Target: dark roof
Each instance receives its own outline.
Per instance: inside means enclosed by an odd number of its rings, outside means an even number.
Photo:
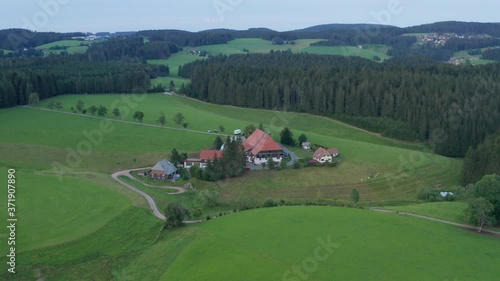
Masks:
[[[251,151],[252,155],[256,155],[262,152],[271,151],[282,151],[281,146],[274,141],[274,139],[258,128],[252,135],[247,138],[243,144],[245,151]]]
[[[169,175],[173,174],[177,172],[177,168],[170,162],[166,160],[163,160],[159,162],[150,170],[154,171],[158,171],[163,172],[167,175]]]

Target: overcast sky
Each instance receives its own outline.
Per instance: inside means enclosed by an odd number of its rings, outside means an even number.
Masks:
[[[298,1],[284,0],[192,0],[188,1],[152,0],[129,1],[125,0],[19,0],[3,2],[0,20],[0,29],[11,28],[26,28],[39,31],[58,31],[62,32],[75,31],[87,32],[110,31],[131,31],[149,29],[178,29],[196,31],[217,28],[246,29],[253,27],[266,27],[280,31],[297,29],[325,23],[376,23],[394,25],[402,27],[449,20],[489,22],[500,22],[500,1],[486,0],[467,1],[433,0],[360,0],[343,1],[321,0]]]

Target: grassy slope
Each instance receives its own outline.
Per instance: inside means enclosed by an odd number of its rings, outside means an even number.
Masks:
[[[355,187],[361,190],[362,200],[401,199],[414,199],[417,187],[438,185],[447,186],[458,184],[461,161],[421,152],[421,146],[398,142],[360,131],[326,118],[297,114],[216,106],[184,98],[161,95],[151,95],[136,108],[145,112],[145,122],[154,124],[160,111],[164,111],[169,121],[176,112],[182,112],[190,124],[188,128],[203,131],[216,128],[221,124],[225,126],[229,132],[237,128],[242,128],[252,121],[255,125],[261,122],[277,136],[284,125],[290,126],[295,134],[306,133],[312,142],[325,146],[339,148],[345,159],[341,166],[335,169],[320,168],[295,171],[271,172],[266,171],[254,173],[244,178],[234,179],[229,183],[221,185],[229,198],[234,198],[243,193],[253,193],[259,198],[264,196],[294,198],[327,198],[348,199],[350,190]],[[137,165],[152,164],[160,158],[165,158],[174,147],[181,151],[194,152],[212,145],[213,136],[115,123],[116,129],[113,133],[106,136],[102,144],[95,147],[92,157],[86,157],[81,165],[82,169],[109,172],[119,167],[133,167],[132,158],[138,158]],[[38,146],[32,146],[35,136],[39,145],[54,147],[50,158],[65,159],[65,146],[75,147],[82,139],[82,130],[98,128],[98,121],[77,116],[68,116],[57,113],[43,112],[27,109],[9,109],[0,113],[9,113],[6,117],[13,121],[2,125],[7,130],[17,132],[11,136],[0,137],[0,143],[12,143],[0,146],[7,154],[6,161],[18,162],[22,157],[33,158],[33,154],[27,151],[37,151]],[[100,104],[109,105],[118,96],[108,95],[97,96],[66,96],[57,98],[68,108],[79,99],[83,99],[87,104]],[[56,132],[62,130],[67,131],[65,135],[54,138]],[[53,122],[54,118],[58,118],[61,122]],[[45,158],[38,161],[42,165]],[[16,150],[20,153],[8,153]]]
[[[495,238],[487,237],[446,225],[415,218],[377,213],[364,210],[318,207],[290,207],[250,211],[229,216],[198,226],[199,235],[195,242],[187,246],[167,270],[161,280],[281,280],[285,272],[290,271],[293,265],[300,265],[309,257],[314,256],[314,251],[320,244],[317,239],[327,240],[330,236],[332,242],[338,245],[326,261],[318,263],[317,270],[310,271],[309,280],[488,280],[495,280],[500,272],[496,264],[500,256],[500,245]],[[287,280],[295,280],[296,275],[290,275]]]
[[[417,214],[436,218],[450,221],[459,223],[463,223],[463,218],[466,207],[467,209],[467,204],[462,202],[434,202],[432,203],[426,203],[414,205],[402,206],[394,206],[382,207],[386,209]]]
[[[0,280],[35,280],[43,276],[47,280],[67,281],[72,280],[115,280],[113,274],[120,274],[119,265],[127,264],[129,260],[137,258],[143,250],[147,249],[154,244],[160,233],[163,223],[151,215],[150,211],[135,207],[130,207],[93,234],[74,241],[49,248],[35,251],[25,252],[18,260],[16,276],[8,275],[3,272],[0,273]],[[1,256],[0,261],[4,264],[5,258]],[[40,275],[35,279],[37,270]],[[169,255],[165,251],[163,255]]]
[[[120,196],[113,190],[105,188],[83,178],[75,178],[67,177],[60,183],[56,176],[40,175],[18,170],[16,174],[17,178],[17,214],[19,219],[18,226],[18,251],[25,251],[54,245],[77,239],[96,231],[128,207],[129,203],[125,196]],[[0,208],[4,217],[7,209],[7,201],[1,200]],[[2,189],[2,198],[6,198],[7,190]],[[6,174],[7,168],[0,168],[1,174]],[[2,229],[1,233],[6,235],[6,230]],[[7,245],[2,243],[2,249]]]

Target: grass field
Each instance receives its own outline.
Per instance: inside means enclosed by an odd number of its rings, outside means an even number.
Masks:
[[[69,55],[70,54],[84,53],[87,51],[89,43],[85,41],[79,40],[61,40],[63,41],[58,41],[36,47],[36,49],[44,51],[45,55],[54,54],[59,54],[63,52],[63,51],[67,51]],[[65,49],[55,50],[50,49],[55,47],[65,47]]]
[[[372,60],[374,56],[378,56],[382,61],[391,58],[387,54],[387,47],[373,47],[373,49],[369,48],[365,48],[361,49],[357,47],[351,46],[324,46],[326,47],[318,46],[312,46],[302,50],[302,52],[313,54],[330,55],[351,56],[355,56],[364,58]]]
[[[470,55],[469,56],[468,51],[459,51],[461,52],[456,52],[453,54],[453,58],[463,58],[468,59],[472,66],[473,65],[479,65],[492,63],[496,63],[496,61],[490,60],[486,60],[482,59],[482,55]],[[466,63],[465,59],[462,63]]]
[[[498,251],[490,239],[454,228],[417,219],[349,209],[298,207],[268,209],[237,213],[211,222],[160,234],[162,223],[153,216],[140,196],[120,186],[110,178],[109,174],[119,169],[150,166],[159,160],[167,158],[174,147],[183,152],[194,152],[210,147],[215,136],[205,134],[115,122],[111,122],[113,130],[102,138],[75,168],[68,169],[61,184],[51,168],[54,162],[67,164],[68,151],[77,149],[87,138],[84,132],[99,129],[102,120],[76,115],[25,108],[13,108],[0,111],[0,127],[0,131],[10,134],[0,134],[0,166],[18,169],[20,205],[19,214],[25,221],[19,223],[19,249],[23,256],[18,265],[19,274],[9,280],[139,280],[235,280],[234,275],[246,271],[249,266],[259,269],[248,273],[248,280],[274,280],[313,253],[317,238],[331,234],[341,246],[339,255],[334,255],[312,275],[310,280],[345,279],[356,271],[350,280],[360,280],[369,276],[383,276],[388,279],[432,280],[433,275],[450,279],[469,280],[472,272],[457,263],[477,264],[480,280],[490,280],[489,263]],[[145,112],[144,124],[156,125],[160,111],[165,112],[169,126],[173,126],[174,113],[183,112],[190,129],[202,132],[224,125],[228,132],[261,121],[276,137],[284,125],[292,128],[295,137],[304,132],[313,143],[340,149],[343,159],[339,167],[331,168],[304,168],[295,170],[248,172],[242,177],[218,183],[195,182],[196,189],[217,188],[225,205],[203,211],[203,217],[231,209],[239,198],[247,198],[260,205],[267,197],[289,201],[324,200],[348,200],[352,188],[360,190],[362,202],[383,205],[390,202],[415,201],[418,187],[440,186],[444,188],[458,184],[461,161],[430,154],[423,145],[396,141],[363,131],[326,118],[309,115],[218,106],[182,97],[154,94],[128,107],[121,101],[118,106],[129,111],[122,121],[133,121],[129,113],[138,110]],[[88,105],[104,105],[111,109],[114,101],[133,96],[109,95],[82,95],[78,96],[62,96],[41,102],[40,107],[45,107],[49,101],[61,101],[66,112],[80,99]],[[162,211],[169,202],[181,202],[191,207],[197,190],[178,196],[130,182],[154,197]],[[352,263],[359,260],[360,252],[362,262],[376,265],[354,271]],[[482,256],[472,259],[472,245],[483,249]],[[398,250],[410,245],[408,260],[402,259]],[[446,266],[436,274],[436,260],[447,262]],[[412,263],[429,270],[403,270]],[[434,216],[448,212],[435,207]],[[220,271],[220,261],[226,262],[225,270]],[[450,268],[457,268],[456,275],[450,275]],[[386,259],[374,258],[382,253]],[[208,270],[215,267],[218,273]]]
[[[433,202],[431,203],[426,203],[414,205],[402,206],[392,206],[382,207],[382,209],[392,210],[410,213],[422,215],[436,218],[459,223],[463,223],[464,213],[467,207],[467,204],[463,202]]]
[[[483,236],[451,226],[410,217],[382,214],[364,210],[321,207],[289,207],[250,211],[228,216],[197,226],[196,239],[186,247],[167,269],[161,280],[301,280],[298,275],[293,273],[293,266],[297,266],[309,280],[491,280],[496,280],[500,272],[496,265],[500,255],[500,245],[496,238]],[[326,251],[320,240],[331,243],[330,253]],[[324,258],[314,258],[317,247]]]
[[[148,96],[134,108],[145,112],[144,122],[155,125],[161,110],[165,113],[170,126],[175,113],[182,112],[189,124],[188,128],[202,132],[224,126],[229,133],[250,123],[261,123],[277,137],[284,125],[291,127],[296,136],[304,132],[313,143],[340,149],[345,161],[337,168],[311,168],[296,170],[253,172],[242,178],[237,178],[219,185],[228,201],[244,195],[263,199],[270,197],[277,199],[335,199],[348,200],[352,188],[360,189],[362,201],[415,200],[417,188],[435,186],[450,187],[458,184],[461,161],[427,153],[422,145],[399,142],[361,131],[326,118],[299,114],[235,108],[208,104],[182,97],[157,94]],[[22,164],[27,161],[36,168],[48,168],[46,160],[64,162],[68,147],[75,149],[85,137],[81,132],[99,128],[99,121],[86,117],[20,108],[0,111],[0,116],[13,121],[1,125],[2,129],[16,133],[0,136],[0,151],[5,154],[4,163]],[[165,159],[173,148],[187,152],[196,152],[211,146],[215,136],[165,129],[145,127],[131,124],[113,123],[115,130],[104,137],[101,144],[94,146],[91,157],[84,157],[77,170],[111,173],[119,168],[129,168],[152,165],[161,159]],[[109,105],[119,96],[113,95],[82,96],[63,96],[55,98],[63,103],[66,110],[81,99],[88,105]],[[52,151],[47,159],[42,151]],[[65,131],[64,135],[53,138],[60,131]],[[44,106],[49,101],[43,101],[40,106]],[[129,116],[123,120],[133,121]]]
[[[0,51],[4,53],[4,55],[12,53],[13,51],[10,50],[0,49]]]
[[[171,79],[175,84],[179,86],[186,81],[178,76],[178,68],[183,65],[203,58],[197,55],[190,54],[190,50],[199,50],[208,52],[212,55],[220,55],[245,54],[242,49],[246,49],[251,53],[268,53],[272,50],[278,51],[284,51],[289,49],[294,53],[305,53],[327,55],[358,56],[372,60],[374,56],[380,57],[382,61],[389,58],[387,55],[388,46],[384,45],[367,45],[362,49],[350,46],[341,46],[321,47],[311,46],[309,45],[323,39],[306,39],[296,40],[294,45],[289,44],[283,45],[271,45],[270,42],[259,38],[247,38],[245,39],[238,39],[232,40],[225,44],[202,46],[194,48],[187,48],[182,52],[174,54],[168,59],[147,60],[149,64],[159,64],[168,65],[170,69],[170,77],[153,80],[153,84],[160,83],[167,86]]]
[[[182,52],[174,54],[172,54],[170,58],[166,59],[162,59],[148,60],[148,64],[157,64],[168,65],[170,69],[170,75],[174,77],[178,77],[178,68],[183,65],[203,58],[197,55],[191,54],[190,55],[188,51],[182,51]]]
[[[16,212],[19,218],[18,227],[18,251],[22,252],[67,242],[83,237],[96,231],[126,209],[130,204],[125,196],[121,196],[111,189],[105,188],[82,178],[66,177],[61,183],[56,176],[42,175],[20,170],[16,173],[17,177],[18,197],[16,203],[20,206]],[[7,209],[7,201],[1,200],[0,205],[2,212]],[[7,175],[7,168],[0,168],[1,175]],[[2,198],[7,198],[7,189],[2,189]],[[7,243],[2,243],[2,252],[6,249]],[[2,229],[0,234],[6,234],[6,230]]]
[[[90,235],[86,236],[74,241],[43,249],[22,253],[22,258],[18,258],[16,275],[0,273],[0,280],[10,280],[15,281],[36,280],[42,277],[46,280],[79,280],[128,280],[126,279],[117,279],[122,272],[118,270],[119,266],[127,265],[130,260],[134,260],[146,249],[154,245],[159,236],[163,226],[161,222],[152,216],[149,210],[130,206],[101,228]],[[0,261],[5,264],[5,257],[1,257]],[[147,272],[149,268],[145,267],[142,272]],[[162,252],[164,256],[169,254]]]

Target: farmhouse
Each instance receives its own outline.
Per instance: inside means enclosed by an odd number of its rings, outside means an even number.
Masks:
[[[327,150],[323,148],[318,148],[320,149],[317,149],[313,156],[313,159],[318,162],[321,163],[332,162],[333,160],[332,154]]]
[[[163,161],[158,162],[149,172],[151,179],[160,180],[164,180],[173,179],[177,173],[177,168],[170,162],[166,160],[161,160]]]
[[[215,150],[204,150],[200,152],[200,157],[198,158],[192,158],[186,159],[184,163],[184,168],[189,169],[195,165],[199,166],[203,169],[205,169],[208,162],[208,161],[212,161],[216,159],[221,159],[223,154],[223,151]]]
[[[339,156],[339,154],[340,154],[338,149],[334,148],[331,148],[327,150],[334,158]]]
[[[253,134],[246,139],[243,143],[245,154],[247,161],[253,163],[257,165],[267,164],[271,157],[275,163],[281,163],[281,162],[285,156],[285,154],[281,146],[274,141],[270,136],[258,128]]]

